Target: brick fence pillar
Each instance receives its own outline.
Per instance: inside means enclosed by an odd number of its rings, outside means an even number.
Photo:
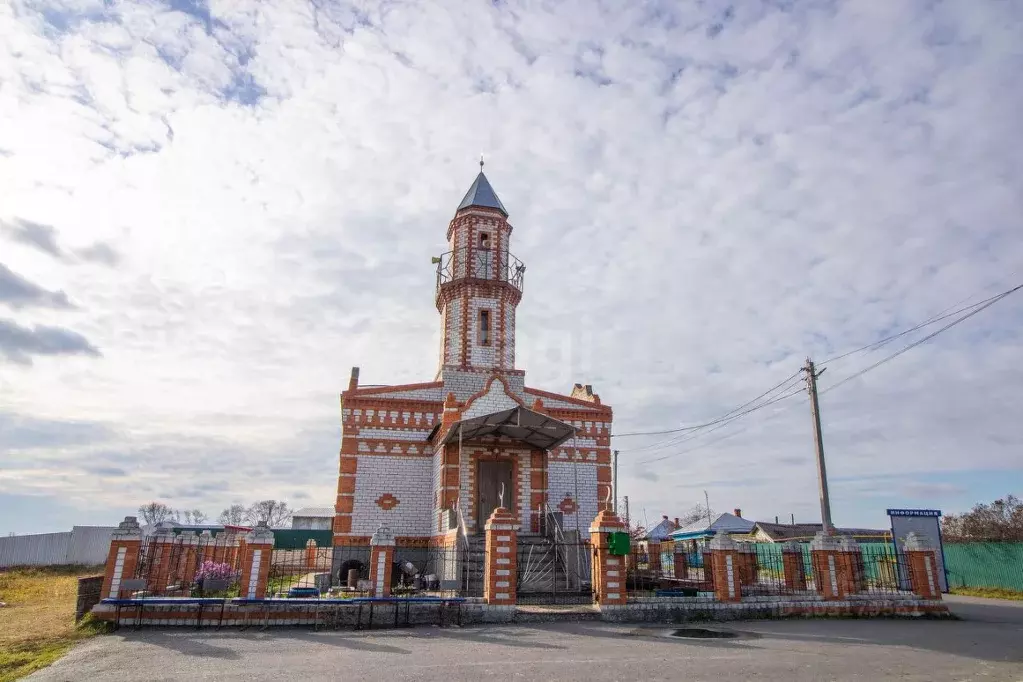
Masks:
[[[855,594],[864,591],[866,585],[864,559],[859,543],[849,537],[839,537],[841,575],[844,581],[843,595]]]
[[[262,599],[266,597],[267,587],[272,560],[274,537],[272,530],[268,528],[265,522],[260,522],[254,529],[247,534],[241,555],[240,564],[240,593],[242,597],[252,599]]]
[[[112,533],[110,545],[104,571],[104,579],[101,592],[101,598],[116,598],[120,596],[121,584],[123,580],[133,578],[138,562],[141,539],[141,531],[136,517],[127,516]]]
[[[807,587],[805,568],[802,547],[798,542],[787,542],[782,545],[782,564],[785,586],[789,591],[805,591]]]
[[[315,540],[311,538],[306,542],[305,551],[305,560],[307,569],[311,571],[316,569],[317,565],[317,544]]]
[[[200,565],[208,561],[216,561],[216,542],[224,535],[222,534],[215,539],[210,530],[206,529],[199,534],[198,561]]]
[[[907,559],[911,585],[914,593],[925,599],[942,599],[936,554],[937,550],[929,543],[925,537],[911,531],[906,537],[904,544],[904,553]]]
[[[370,556],[370,577],[372,596],[379,597],[390,596],[394,554],[396,542],[394,534],[388,527],[381,525],[372,536],[370,542],[371,547]]]
[[[714,592],[714,554],[706,545],[699,550],[703,566],[703,581],[700,587],[701,591],[710,592]]]
[[[149,569],[148,582],[148,590],[159,596],[165,595],[175,572],[176,567],[172,565],[172,557],[176,538],[171,527],[163,526],[157,528],[156,532],[151,536],[150,541],[152,545],[152,563]]]
[[[758,567],[756,550],[753,543],[743,542],[736,544],[739,552],[738,561],[740,583],[743,585],[752,585],[756,583],[758,579]]]
[[[507,508],[497,507],[485,524],[484,601],[489,604],[512,605],[516,603],[517,559],[517,532],[519,528],[518,520]]]
[[[662,577],[661,554],[661,542],[652,540],[648,542],[648,567],[656,579]]]
[[[712,558],[712,568],[715,598],[719,601],[730,602],[736,602],[741,601],[741,581],[740,552],[737,543],[725,534],[718,534],[711,540],[709,547]]]
[[[625,587],[626,571],[625,556],[611,556],[607,537],[612,533],[625,531],[625,525],[610,509],[604,509],[598,513],[590,527],[590,538],[593,555],[592,566],[592,588],[595,600],[599,605],[623,605],[627,603],[627,595]]]
[[[242,557],[245,551],[246,537],[244,534],[236,533],[229,533],[224,541],[226,549],[225,556],[225,562],[231,564],[235,569],[240,571]]]
[[[673,570],[674,578],[683,580],[688,579],[688,558],[685,549],[685,542],[674,542],[673,565]]]
[[[844,599],[847,593],[848,580],[845,576],[841,545],[835,536],[820,531],[815,536],[811,544],[812,565],[814,577],[815,589],[826,600],[839,600]]]
[[[190,587],[200,563],[199,548],[199,536],[193,531],[185,531],[180,534],[179,540],[181,544],[180,561],[177,571],[180,581],[180,586],[187,591]]]

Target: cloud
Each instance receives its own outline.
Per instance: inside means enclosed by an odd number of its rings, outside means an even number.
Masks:
[[[39,325],[31,327],[22,326],[11,320],[0,318],[0,353],[15,364],[32,365],[32,356],[83,355],[93,357],[100,357],[102,353],[83,336],[73,331],[64,328]]]
[[[120,261],[120,255],[117,250],[108,244],[98,242],[88,247],[76,251],[76,255],[85,260],[102,264],[111,267],[116,266]]]
[[[914,482],[903,485],[901,488],[902,493],[909,498],[925,500],[948,497],[961,494],[968,491],[965,487],[949,483],[936,483]]]
[[[280,497],[308,489],[311,504],[329,504],[338,443],[337,395],[355,364],[368,384],[424,381],[435,376],[439,327],[430,257],[448,250],[444,231],[485,150],[487,172],[515,227],[510,250],[529,266],[517,321],[516,360],[531,386],[560,391],[588,382],[615,411],[615,431],[660,430],[712,420],[796,372],[808,354],[820,361],[917,323],[964,299],[978,301],[1017,282],[1023,253],[1016,216],[1023,215],[1018,39],[1023,12],[1015,3],[734,3],[731,11],[699,3],[390,3],[386,6],[256,0],[227,3],[49,3],[46,8],[16,0],[16,12],[1,15],[0,61],[17,108],[0,112],[4,233],[47,257],[8,262],[32,282],[55,282],[89,307],[76,315],[75,330],[106,355],[103,363],[50,362],[0,378],[20,413],[110,423],[128,434],[109,447],[52,448],[62,465],[81,457],[125,469],[139,494],[195,488],[168,478],[212,464],[231,491],[204,493],[212,514],[230,496]],[[918,482],[927,471],[956,476],[983,469],[1017,480],[1023,425],[1013,412],[1023,381],[1023,300],[1017,295],[820,399],[836,523],[882,524],[885,499],[866,496],[865,475]],[[692,506],[707,488],[714,509],[741,507],[749,517],[818,516],[811,418],[804,393],[714,430],[618,440],[622,491],[654,514]],[[106,495],[87,475],[66,475],[36,458],[18,463],[17,486],[44,504],[71,490]],[[823,390],[899,346],[824,364]],[[57,328],[59,310],[34,308],[36,329]],[[973,482],[955,504],[989,497],[984,485]],[[115,267],[69,267],[84,256]]]
[[[8,222],[0,220],[0,228],[14,241],[25,245],[58,259],[64,258],[64,254],[58,245],[56,240],[57,232],[52,226],[17,218]]]
[[[30,307],[46,307],[60,309],[70,309],[75,308],[64,291],[50,291],[24,278],[12,271],[2,263],[0,263],[0,302],[5,303],[16,309]]]
[[[5,455],[13,456],[14,451],[58,449],[74,446],[95,445],[111,439],[117,434],[115,429],[101,422],[42,418],[9,412],[0,411],[0,441]]]

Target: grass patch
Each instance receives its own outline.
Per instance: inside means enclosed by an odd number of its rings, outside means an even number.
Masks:
[[[71,566],[65,567],[11,569],[0,571],[0,600],[8,605],[0,610],[0,682],[11,682],[49,665],[66,653],[76,642],[106,630],[106,624],[94,621],[88,616],[77,626],[74,621],[78,577],[98,574],[103,570],[92,567]]]
[[[1023,592],[1001,588],[979,587],[954,587],[950,589],[950,593],[956,595],[1013,600],[1023,600]]]

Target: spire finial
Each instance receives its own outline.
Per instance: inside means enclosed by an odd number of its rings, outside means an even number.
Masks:
[[[481,173],[483,172],[484,162],[484,154],[481,152],[479,163]]]

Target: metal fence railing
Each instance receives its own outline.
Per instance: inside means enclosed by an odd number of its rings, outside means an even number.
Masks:
[[[223,534],[215,536],[206,533],[199,535],[182,533],[171,538],[154,535],[142,539],[134,573],[121,582],[122,596],[196,597],[201,596],[238,596],[238,583],[241,557],[236,540]]]
[[[269,572],[267,595],[275,597],[330,595],[334,597],[365,596],[371,592],[370,577],[371,546],[340,545],[332,548],[310,548],[306,550],[273,550]],[[434,547],[395,547],[390,578],[390,590],[393,595],[454,596],[483,596],[484,547],[469,547],[464,543],[456,546]]]

